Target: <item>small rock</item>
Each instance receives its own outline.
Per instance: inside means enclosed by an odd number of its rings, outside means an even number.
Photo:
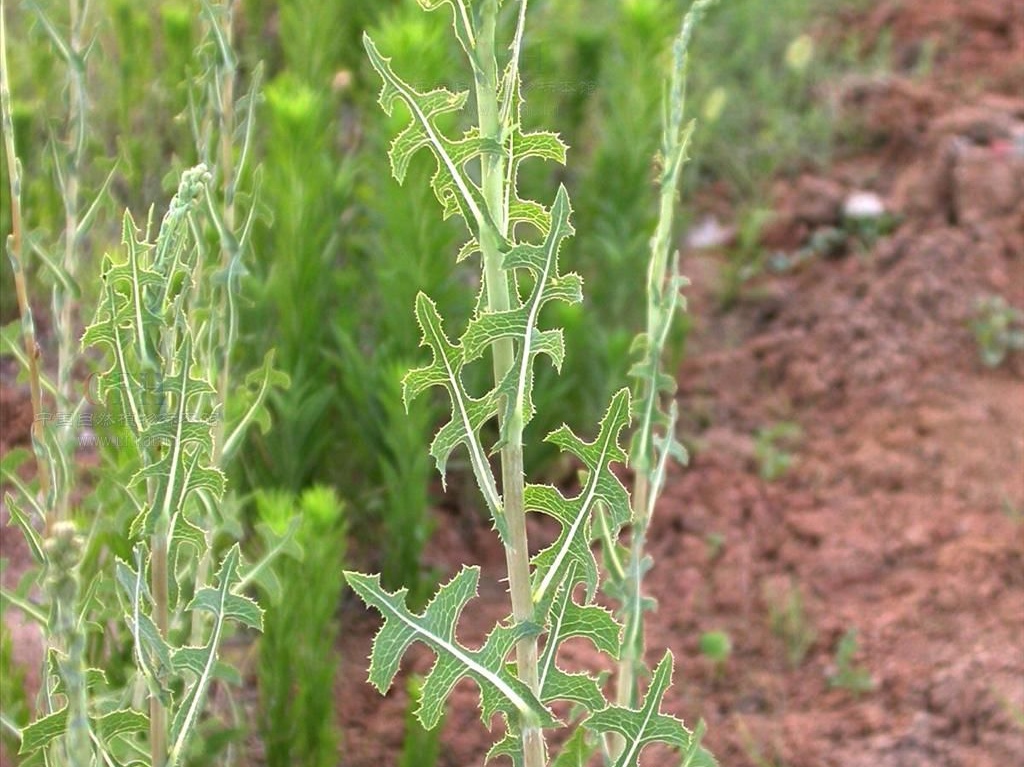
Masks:
[[[856,191],[849,195],[843,204],[843,216],[847,219],[874,219],[879,218],[886,213],[886,206],[880,196],[872,192],[864,191]]]
[[[707,215],[700,222],[687,233],[686,240],[687,247],[694,250],[706,249],[722,247],[730,244],[735,240],[736,234],[735,228],[730,226],[723,226],[715,216]]]

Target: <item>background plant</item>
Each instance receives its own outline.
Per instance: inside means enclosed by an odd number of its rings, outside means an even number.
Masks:
[[[129,215],[123,224],[124,260],[112,255],[105,263],[97,314],[84,339],[113,353],[113,366],[95,378],[94,400],[72,399],[70,372],[75,361],[78,306],[67,303],[81,294],[68,258],[81,258],[84,237],[100,206],[96,202],[82,212],[77,205],[77,181],[54,150],[57,184],[64,200],[67,250],[62,264],[33,249],[57,278],[54,303],[57,385],[49,385],[42,366],[30,371],[30,378],[51,394],[55,411],[45,416],[35,396],[39,492],[9,472],[4,476],[19,492],[6,500],[40,568],[23,582],[39,581],[44,599],[37,607],[23,589],[3,597],[41,624],[49,649],[37,717],[18,732],[26,759],[79,765],[144,758],[134,733],[149,729],[147,764],[177,764],[189,757],[210,686],[226,672],[215,660],[228,623],[256,627],[260,610],[233,589],[258,579],[259,567],[248,573],[235,548],[227,548],[222,537],[230,528],[231,504],[222,505],[223,477],[216,464],[226,463],[250,424],[265,421],[261,407],[268,385],[280,382],[268,364],[238,388],[228,371],[237,328],[232,279],[218,279],[215,253],[223,254],[220,275],[230,274],[247,247],[247,226],[234,227],[235,200],[248,200],[242,190],[247,142],[235,162],[230,102],[233,71],[214,65],[207,74],[218,99],[217,119],[210,119],[205,94],[194,102],[192,125],[218,148],[197,141],[224,185],[224,197],[204,194],[212,177],[203,167],[185,173],[155,241],[139,236]],[[82,34],[81,5],[72,2],[70,43],[41,9],[39,22],[74,74],[70,97],[83,101],[84,59],[74,40]],[[95,479],[80,476],[74,462],[80,437],[89,433],[104,467]],[[76,137],[67,164],[80,168],[84,112],[76,101],[69,122]],[[5,130],[12,190],[19,190],[13,131]],[[3,78],[5,125],[13,124],[6,61]],[[210,30],[217,30],[223,6],[204,5]],[[23,327],[31,328],[27,290],[22,289]],[[72,505],[73,490],[96,482],[90,494]],[[221,63],[230,62],[230,37],[217,47]],[[33,360],[36,346],[30,333],[23,361]],[[98,658],[106,665],[103,671],[88,668]],[[148,715],[141,710],[146,697],[152,702]],[[14,207],[11,220],[20,222],[20,208]],[[208,249],[210,239],[223,247]]]
[[[385,166],[389,137],[402,128],[401,115],[386,116],[363,94],[359,105],[367,110],[358,189],[360,219],[353,226],[354,279],[348,281],[346,306],[336,315],[333,359],[338,387],[333,406],[339,428],[335,436],[351,448],[340,482],[349,487],[360,508],[357,521],[362,538],[380,542],[380,567],[386,587],[409,586],[415,603],[421,605],[434,585],[421,566],[422,553],[431,532],[430,464],[420,449],[442,417],[439,401],[423,400],[428,406],[407,414],[402,398],[401,378],[419,347],[419,330],[407,314],[419,288],[427,290],[456,317],[468,317],[473,303],[464,286],[472,272],[435,256],[458,247],[459,230],[454,222],[440,220],[429,208],[431,167],[426,162],[411,162],[406,189],[399,188]],[[406,51],[420,63],[422,78],[445,80],[454,70],[455,55],[442,19],[426,16],[413,4],[405,4],[381,16],[372,32],[382,43]],[[360,66],[367,81],[376,76],[365,60]]]
[[[689,178],[708,177],[724,180],[741,200],[756,201],[764,191],[764,184],[781,171],[794,171],[805,163],[821,165],[830,156],[836,123],[826,101],[815,99],[815,91],[838,65],[833,58],[817,48],[808,31],[812,18],[824,19],[836,3],[811,4],[802,0],[781,0],[773,5],[773,13],[766,18],[759,0],[738,0],[722,6],[715,25],[695,43],[692,88],[696,105],[710,128],[694,138],[695,161],[688,170]],[[746,98],[744,94],[758,93],[757,100]]]
[[[83,342],[107,347],[115,361],[100,377],[97,394],[110,405],[98,427],[125,452],[134,451],[135,475],[122,487],[135,512],[132,538],[141,537],[128,561],[117,562],[116,574],[102,570],[83,583],[80,570],[84,543],[73,522],[59,520],[41,537],[29,518],[16,517],[42,570],[49,608],[45,629],[51,649],[44,678],[44,713],[20,731],[20,752],[50,763],[79,765],[145,759],[132,734],[149,729],[148,761],[154,765],[183,763],[216,671],[216,652],[228,621],[258,628],[261,613],[253,602],[231,591],[240,578],[238,550],[234,547],[220,560],[215,582],[195,582],[192,561],[201,561],[209,542],[194,521],[199,508],[223,494],[223,475],[209,464],[214,445],[210,422],[212,385],[194,373],[194,326],[189,325],[188,296],[195,264],[188,257],[199,252],[189,247],[187,217],[201,198],[205,172],[199,169],[186,174],[154,244],[139,239],[129,216],[125,221],[125,258],[106,260],[104,297]],[[125,626],[131,637],[137,673],[125,687],[110,689],[104,672],[86,668],[87,627],[102,624],[96,595],[109,590],[116,581]],[[153,390],[144,381],[166,383],[166,396],[154,410]],[[45,513],[29,494],[33,516]],[[148,696],[151,702],[147,715],[139,706]],[[178,557],[186,549],[198,559]],[[195,634],[201,638],[196,646],[187,643]]]
[[[260,728],[268,766],[273,767],[300,764],[312,767],[329,767],[337,764],[339,737],[335,723],[333,685],[337,665],[334,644],[339,630],[335,615],[343,584],[342,573],[345,553],[346,511],[334,491],[325,487],[313,487],[297,499],[284,492],[260,492],[255,499],[261,523],[272,528],[268,536],[289,541],[290,558],[281,557],[272,569],[277,579],[259,647]],[[309,582],[315,573],[316,588]]]
[[[248,282],[252,299],[244,311],[247,326],[260,329],[244,339],[244,354],[255,363],[271,345],[277,349],[279,367],[288,371],[293,385],[270,395],[271,413],[281,427],[272,439],[253,433],[243,460],[247,486],[280,487],[296,494],[313,481],[325,479],[328,452],[334,447],[331,430],[324,428],[336,379],[326,355],[331,346],[331,323],[346,274],[336,268],[346,258],[340,220],[353,192],[352,162],[339,148],[335,120],[340,96],[331,89],[341,51],[340,39],[310,41],[308,35],[336,28],[343,14],[339,4],[300,2],[282,5],[280,15],[283,71],[274,73],[266,89],[266,132],[261,144],[263,159],[263,207],[267,215],[254,223],[255,260],[250,270],[254,278]]]
[[[701,653],[713,666],[715,678],[720,678],[732,653],[732,642],[729,634],[723,631],[710,631],[702,633],[699,639],[699,648]]]
[[[643,281],[636,279],[636,265],[642,262],[658,215],[657,188],[650,182],[660,174],[651,162],[659,148],[663,101],[663,74],[672,64],[670,52],[676,21],[682,14],[681,3],[627,2],[596,5],[572,2],[547,4],[538,11],[538,34],[526,44],[527,58],[524,66],[530,99],[527,122],[536,115],[557,117],[564,134],[578,150],[579,162],[567,173],[574,197],[579,236],[566,243],[567,255],[590,286],[587,306],[558,306],[555,311],[566,335],[568,352],[561,371],[538,369],[538,415],[531,428],[539,438],[563,422],[577,426],[598,420],[607,401],[629,372],[630,345],[636,332],[645,326],[647,300]],[[687,325],[677,321],[663,345],[670,370],[681,355]],[[553,446],[541,446],[528,461],[528,469],[546,471],[557,455]]]
[[[397,767],[435,767],[441,752],[440,734],[443,727],[443,720],[433,729],[425,729],[416,716],[416,711],[422,703],[422,692],[423,678],[414,675],[408,682],[409,704],[405,719],[405,732],[402,750]]]
[[[793,465],[795,458],[788,450],[800,437],[802,432],[798,424],[790,422],[780,422],[761,428],[756,432],[754,446],[755,457],[760,477],[767,481],[773,481],[784,475]]]

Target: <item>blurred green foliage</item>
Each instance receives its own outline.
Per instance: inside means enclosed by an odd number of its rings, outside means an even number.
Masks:
[[[294,541],[301,549],[301,559],[280,557],[273,566],[279,586],[278,598],[265,612],[263,635],[259,643],[258,673],[261,704],[259,727],[265,748],[267,767],[332,767],[337,764],[339,735],[335,721],[334,680],[338,658],[334,647],[339,627],[335,615],[342,590],[345,553],[346,511],[333,489],[319,486],[309,488],[298,498],[282,491],[259,492],[256,498],[259,520],[282,537],[296,518]]]
[[[410,678],[408,685],[409,703],[405,716],[405,732],[401,754],[399,758],[398,767],[435,767],[440,756],[440,739],[443,728],[443,719],[440,725],[430,730],[425,729],[415,714],[422,697],[423,678],[415,675]]]
[[[19,744],[10,727],[22,728],[29,723],[31,713],[26,686],[26,674],[24,669],[15,664],[12,634],[6,623],[0,625],[0,743],[4,749],[12,753],[17,751]]]
[[[836,119],[818,88],[835,73],[836,62],[809,35],[813,23],[828,17],[823,12],[843,6],[843,0],[774,0],[769,10],[762,0],[734,0],[722,4],[695,45],[691,60],[691,98],[703,128],[696,133],[692,150],[691,184],[701,180],[722,180],[739,200],[756,198],[775,174],[794,170],[805,164],[821,164],[829,160]]]

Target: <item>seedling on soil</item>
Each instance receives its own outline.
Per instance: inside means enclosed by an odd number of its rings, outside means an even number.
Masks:
[[[1004,495],[1001,500],[1001,509],[1003,514],[1015,525],[1024,525],[1024,504],[1016,504],[1008,495]]]
[[[724,534],[712,531],[704,536],[707,555],[707,560],[711,563],[718,561],[720,557],[724,554],[726,545],[726,538]]]
[[[800,587],[793,581],[784,591],[769,591],[765,594],[769,611],[769,622],[772,632],[784,642],[787,661],[792,668],[799,667],[816,639],[816,631],[810,623],[805,609],[803,596]]]
[[[854,659],[858,651],[857,633],[856,629],[850,629],[842,636],[837,645],[835,656],[835,671],[829,677],[829,683],[831,687],[844,689],[856,694],[870,692],[875,689],[875,683],[869,671],[856,665]]]
[[[624,388],[613,394],[592,442],[562,426],[546,439],[578,460],[585,469],[579,494],[567,496],[554,486],[529,483],[524,475],[524,429],[534,415],[534,365],[542,356],[559,369],[565,354],[562,329],[544,326],[545,307],[582,301],[582,279],[564,270],[559,259],[563,242],[574,233],[569,193],[561,186],[548,204],[522,198],[518,183],[519,164],[530,157],[565,162],[566,145],[552,132],[526,132],[522,120],[520,65],[528,1],[418,0],[427,12],[449,6],[455,34],[472,69],[477,125],[458,138],[445,136],[438,124],[443,116],[463,111],[470,95],[441,88],[422,92],[406,81],[368,35],[364,41],[371,64],[384,81],[379,100],[385,111],[406,110],[411,119],[389,150],[393,174],[402,183],[413,155],[425,148],[437,163],[432,187],[446,217],[461,216],[471,237],[457,258],[480,257],[482,286],[474,315],[458,339],[453,341],[433,299],[420,293],[414,311],[432,361],[407,373],[403,383],[406,405],[436,386],[450,399],[452,417],[438,432],[429,450],[443,479],[451,453],[464,448],[486,507],[505,549],[512,615],[494,627],[480,648],[464,647],[457,638],[457,619],[478,590],[479,568],[463,567],[419,613],[406,606],[407,589],[387,592],[376,575],[346,574],[352,589],[384,618],[373,644],[369,677],[382,693],[392,685],[405,651],[414,641],[427,645],[438,658],[424,682],[417,716],[427,729],[436,727],[456,682],[468,677],[479,687],[483,722],[500,713],[506,733],[488,754],[509,756],[517,766],[540,767],[549,763],[547,731],[568,728],[570,733],[552,766],[584,765],[599,750],[616,767],[638,764],[641,752],[654,741],[669,745],[687,765],[714,763],[695,734],[660,709],[673,673],[673,658],[667,651],[652,672],[644,664],[642,575],[651,565],[644,552],[646,532],[670,456],[682,454],[673,438],[674,414],[662,401],[675,385],[660,369],[660,357],[684,284],[670,257],[671,225],[677,185],[693,123],[684,122],[684,73],[693,24],[711,0],[698,0],[685,19],[675,46],[675,69],[666,110],[661,180],[661,218],[653,239],[648,281],[648,326],[636,345],[636,397]],[[597,677],[561,669],[556,656],[560,643],[583,636],[619,666],[614,702],[608,700]],[[555,542],[531,558],[525,520],[526,512],[546,513],[562,527]],[[608,590],[621,601],[624,626],[594,601],[603,577],[591,547],[598,538],[605,542]],[[465,368],[489,357],[494,386],[482,393],[467,390]],[[611,467],[628,462],[636,470],[637,488],[632,500]],[[584,714],[580,721],[561,721],[552,704],[574,703]],[[638,424],[629,456],[619,442],[635,413]],[[482,435],[490,422],[497,422],[498,440],[492,446]],[[625,528],[631,527],[628,548],[616,543]],[[499,45],[499,31],[512,26],[510,38]],[[500,475],[496,474],[489,457],[500,454]]]
[[[995,368],[1002,364],[1011,352],[1024,350],[1024,313],[1009,305],[1002,296],[995,295],[982,298],[977,301],[971,326],[981,361],[988,367]]]
[[[794,462],[794,456],[785,449],[792,446],[802,433],[800,428],[797,424],[789,422],[781,422],[758,430],[756,435],[754,448],[760,476],[767,481],[773,481],[781,477],[790,469]]]
[[[710,631],[701,635],[699,642],[700,653],[713,664],[715,679],[720,678],[732,653],[732,644],[730,636],[725,631]]]

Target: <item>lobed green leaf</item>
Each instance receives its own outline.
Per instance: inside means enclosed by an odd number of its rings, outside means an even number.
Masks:
[[[582,490],[575,498],[567,499],[553,485],[530,485],[526,486],[524,503],[527,511],[537,511],[554,517],[563,527],[556,541],[533,558],[535,568],[532,581],[533,601],[539,605],[549,604],[570,569],[575,568],[587,588],[587,601],[592,600],[597,590],[598,568],[590,545],[595,537],[592,528],[592,516],[599,503],[616,531],[630,520],[629,494],[610,468],[612,463],[625,463],[626,455],[618,443],[620,432],[630,423],[629,390],[623,389],[615,394],[601,422],[598,438],[588,444],[563,425],[546,439],[579,458],[589,470]]]
[[[496,626],[480,649],[472,650],[459,644],[455,634],[459,617],[467,602],[477,594],[479,567],[464,567],[461,571],[440,588],[421,614],[414,614],[406,606],[407,588],[390,594],[380,586],[380,576],[346,572],[347,582],[366,604],[380,612],[385,622],[374,639],[368,680],[383,694],[390,688],[405,652],[412,643],[418,641],[429,647],[437,656],[436,662],[424,681],[420,706],[416,714],[426,729],[434,728],[440,719],[445,702],[459,680],[468,677],[479,686],[481,701],[481,717],[486,724],[496,712],[501,712],[511,721],[528,721],[541,726],[555,723],[550,713],[529,688],[507,668],[506,661],[518,640],[538,634],[540,627],[527,623]]]
[[[466,392],[461,376],[466,359],[462,346],[449,341],[435,303],[421,291],[416,300],[416,317],[422,333],[421,345],[432,349],[433,359],[429,365],[409,371],[403,379],[403,399],[407,408],[410,402],[430,387],[440,386],[448,392],[452,407],[453,417],[439,429],[429,450],[444,481],[447,462],[453,450],[460,445],[465,445],[469,453],[475,477],[496,524],[500,525],[502,520],[501,501],[487,457],[481,443],[479,433],[484,424],[497,413],[497,397],[493,392],[480,398],[474,398]]]
[[[693,743],[693,736],[680,719],[659,712],[666,691],[671,685],[673,658],[671,652],[667,652],[656,668],[642,706],[637,710],[615,706],[611,706],[590,715],[580,724],[592,732],[600,734],[615,733],[624,739],[624,748],[614,763],[614,767],[639,767],[640,754],[646,746],[655,742],[664,743],[684,752],[689,751]]]
[[[575,568],[570,568],[547,614],[547,629],[544,648],[538,660],[538,676],[541,701],[547,704],[559,699],[581,704],[589,711],[599,710],[607,704],[598,679],[584,673],[566,673],[556,663],[558,648],[567,640],[581,637],[590,641],[598,651],[618,660],[621,628],[608,610],[597,605],[579,605],[571,595],[576,584]]]

